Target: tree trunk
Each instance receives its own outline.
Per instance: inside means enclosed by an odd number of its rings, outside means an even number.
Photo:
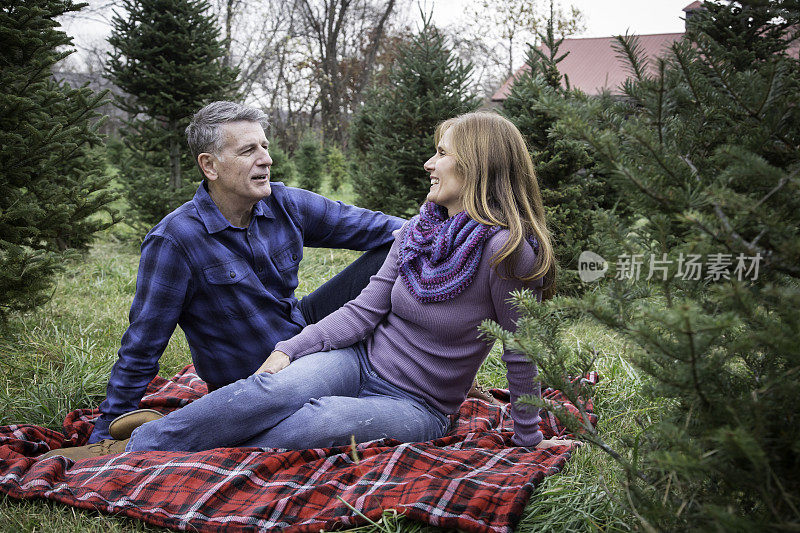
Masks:
[[[231,67],[232,63],[232,37],[231,33],[232,27],[232,21],[234,16],[236,0],[226,0],[225,5],[224,32],[224,41],[225,55],[222,59],[223,66],[227,67]]]
[[[367,86],[371,77],[378,50],[383,39],[385,30],[385,25],[395,5],[395,0],[389,0],[384,11],[381,16],[377,25],[374,30],[364,61],[364,66],[358,80],[357,90],[350,108],[355,109],[362,103],[364,90]]]
[[[343,49],[341,40],[346,33],[346,28],[352,26],[353,21],[352,17],[353,5],[361,5],[355,0],[328,0],[321,4],[306,0],[299,0],[302,16],[309,36],[317,50],[318,56],[314,58],[318,68],[317,81],[319,88],[319,100],[324,140],[326,144],[334,144],[345,147],[347,139],[347,127],[349,120],[349,112],[360,103],[362,91],[368,83],[378,50],[383,39],[386,23],[394,8],[396,0],[387,0],[374,19],[370,18],[369,26],[366,30],[370,36],[369,44],[358,59],[361,70],[349,94],[347,84],[341,63],[343,59],[342,54],[353,54]]]

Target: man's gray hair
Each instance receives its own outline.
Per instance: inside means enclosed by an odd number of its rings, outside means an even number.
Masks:
[[[267,115],[259,109],[228,101],[215,101],[200,109],[193,117],[191,122],[185,130],[189,147],[196,163],[199,154],[203,152],[217,154],[222,150],[224,141],[220,126],[230,122],[242,121],[259,122],[266,131],[269,124]]]

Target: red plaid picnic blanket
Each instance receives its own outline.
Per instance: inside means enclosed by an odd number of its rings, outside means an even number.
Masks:
[[[128,516],[171,529],[201,531],[273,531],[312,532],[350,527],[380,519],[384,510],[393,509],[417,521],[473,532],[504,532],[513,530],[534,488],[546,476],[559,472],[570,456],[570,449],[564,445],[543,450],[512,446],[509,408],[470,398],[463,404],[448,435],[433,441],[412,444],[382,439],[358,445],[355,452],[349,447],[288,451],[251,448],[222,448],[199,453],[169,452],[134,452],[73,462],[58,456],[37,463],[37,456],[53,448],[86,444],[98,410],[80,409],[67,414],[62,433],[33,425],[0,426],[0,491],[18,499],[47,498],[77,507]],[[207,393],[206,385],[189,365],[170,381],[157,377],[150,385],[140,407],[169,412]],[[541,428],[546,438],[565,435],[565,430],[550,413],[543,412]],[[578,412],[558,391],[546,389],[542,396]]]

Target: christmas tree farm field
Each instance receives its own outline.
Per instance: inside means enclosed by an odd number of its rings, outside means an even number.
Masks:
[[[100,405],[109,371],[116,358],[119,341],[127,325],[127,315],[135,286],[138,248],[107,235],[84,256],[68,264],[57,278],[52,301],[32,313],[11,316],[0,338],[0,424],[30,423],[58,429],[66,413],[74,408]],[[578,451],[561,474],[549,477],[534,493],[517,531],[566,531],[627,530],[636,522],[622,510],[617,466],[599,450],[585,446]],[[579,323],[565,330],[565,342],[580,343],[579,339],[593,338],[603,354],[596,365],[602,377],[595,394],[596,411],[600,414],[600,430],[611,444],[637,433],[636,420],[645,421],[653,414],[653,406],[645,405],[637,393],[639,382],[633,369],[625,362],[625,348],[618,339],[595,326]],[[132,520],[91,513],[44,501],[20,501],[4,498],[0,502],[0,531],[76,531],[87,532],[148,531],[157,529]],[[301,266],[299,296],[309,292],[359,255],[355,252],[307,248]],[[189,351],[182,333],[177,330],[161,360],[160,376],[169,378],[189,362]],[[479,381],[486,386],[506,387],[504,367],[496,347],[481,369]],[[387,512],[382,522],[361,531],[436,531]]]

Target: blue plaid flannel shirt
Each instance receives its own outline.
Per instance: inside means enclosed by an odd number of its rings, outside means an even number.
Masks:
[[[130,312],[130,324],[122,339],[117,361],[111,372],[106,399],[100,406],[101,413],[90,441],[108,438],[108,423],[120,414],[136,409],[148,384],[158,373],[158,362],[176,326],[180,326],[186,336],[197,372],[213,389],[251,375],[268,356],[277,342],[292,337],[306,325],[294,294],[298,282],[298,267],[303,255],[303,246],[368,250],[393,240],[392,232],[402,226],[402,219],[336,202],[311,192],[273,183],[271,196],[255,204],[249,228],[232,227],[216,207],[202,183],[193,199],[172,212],[149,232],[142,245],[135,295]]]

